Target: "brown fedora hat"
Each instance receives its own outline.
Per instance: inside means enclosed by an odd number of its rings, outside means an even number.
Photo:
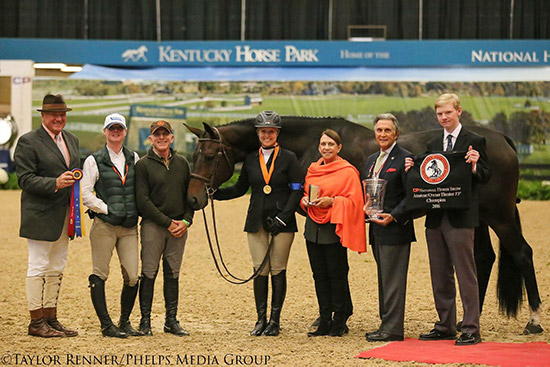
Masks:
[[[47,94],[43,100],[43,104],[41,109],[37,109],[37,111],[42,112],[61,112],[72,111],[72,109],[67,107],[62,95],[58,94],[57,95]]]

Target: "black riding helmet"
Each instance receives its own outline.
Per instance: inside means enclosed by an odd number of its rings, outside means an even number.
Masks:
[[[281,127],[281,118],[278,113],[274,111],[266,110],[267,111],[263,111],[256,116],[256,122],[255,127],[257,128],[268,127],[280,129]]]

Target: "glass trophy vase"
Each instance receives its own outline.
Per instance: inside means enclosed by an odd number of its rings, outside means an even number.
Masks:
[[[387,181],[383,179],[375,178],[371,179],[366,179],[362,181],[364,189],[365,197],[365,201],[367,205],[367,215],[372,219],[378,218],[379,213],[383,212],[383,208],[386,185]]]

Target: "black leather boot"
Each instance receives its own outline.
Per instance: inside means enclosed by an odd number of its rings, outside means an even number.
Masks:
[[[119,321],[119,329],[124,332],[130,336],[142,336],[143,334],[137,331],[132,327],[130,323],[129,318],[134,306],[139,287],[139,282],[134,285],[135,286],[131,286],[124,284],[121,293],[121,313]]]
[[[329,319],[325,319],[321,317],[319,319],[319,324],[316,330],[311,332],[307,333],[308,337],[323,336],[329,335],[331,328],[331,322]]]
[[[286,269],[275,275],[271,275],[272,287],[272,292],[271,313],[270,320],[262,335],[267,336],[277,336],[280,331],[280,316],[284,302],[286,294],[286,287],[287,283],[286,278]]]
[[[250,333],[251,336],[260,336],[266,327],[267,325],[267,316],[266,318],[267,310],[268,284],[268,276],[260,275],[253,279],[254,295],[257,313],[257,321],[253,329]]]
[[[164,293],[166,313],[166,317],[164,327],[164,332],[170,333],[179,336],[187,336],[190,334],[181,327],[177,318],[178,303],[179,287],[179,279],[170,277],[165,275],[164,280]]]
[[[100,278],[96,275],[93,274],[89,276],[89,285],[91,292],[91,297],[93,305],[101,324],[101,328],[103,336],[122,338],[126,338],[129,336],[114,325],[108,313],[105,296],[105,281]]]
[[[340,316],[336,314],[335,314],[334,318],[330,326],[330,330],[329,335],[332,336],[336,336],[340,337],[345,334],[349,333],[349,329],[346,324],[347,318],[347,317]]]
[[[139,332],[146,336],[152,336],[151,325],[151,319],[150,321],[154,289],[155,277],[151,279],[142,274],[140,281],[139,290],[139,294],[141,317],[139,329]]]

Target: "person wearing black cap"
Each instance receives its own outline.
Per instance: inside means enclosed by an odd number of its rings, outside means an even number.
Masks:
[[[66,112],[73,110],[68,107],[60,94],[55,95],[49,94],[44,97],[41,112],[42,122],[41,126],[21,136],[16,146],[14,160],[19,185],[22,189],[21,202],[21,215],[20,236],[27,238],[29,255],[26,288],[31,320],[28,330],[29,335],[44,337],[53,337],[76,336],[78,332],[65,327],[57,320],[57,304],[63,273],[67,260],[69,238],[68,233],[69,210],[71,198],[71,187],[75,181],[71,170],[80,167],[79,141],[76,136],[64,130],[66,122]]]
[[[286,293],[286,269],[291,246],[297,229],[295,213],[303,191],[302,187],[303,179],[300,174],[299,164],[294,153],[279,146],[277,141],[281,128],[281,118],[275,111],[264,111],[257,115],[255,123],[260,143],[259,149],[246,157],[237,182],[234,186],[217,190],[214,195],[214,199],[227,200],[243,196],[251,186],[252,192],[244,230],[248,235],[248,242],[255,271],[260,267],[272,241],[272,246],[269,261],[254,280],[254,294],[258,319],[250,334],[254,336],[277,336],[280,331],[280,316]],[[271,317],[268,324],[267,319],[268,276],[271,272],[272,287]]]
[[[86,158],[83,167],[82,190],[82,202],[89,208],[88,212],[93,219],[90,235],[93,271],[89,278],[92,302],[101,324],[101,328],[103,336],[123,338],[142,335],[131,326],[129,318],[133,308],[138,290],[139,249],[137,227],[138,215],[135,197],[135,163],[139,158],[138,154],[127,149],[123,144],[127,130],[125,117],[116,112],[105,117],[103,132],[106,138],[106,146]],[[114,325],[108,313],[105,296],[105,282],[108,278],[111,256],[116,247],[124,281],[121,296],[121,314],[118,328]]]
[[[187,190],[190,177],[190,168],[187,160],[170,147],[175,139],[169,122],[161,120],[151,123],[149,141],[153,144],[147,155],[136,163],[136,196],[138,211],[142,217],[141,226],[141,250],[142,272],[139,293],[141,316],[139,331],[146,335],[152,335],[151,326],[151,311],[154,289],[154,284],[159,268],[160,259],[163,258],[164,292],[166,315],[163,331],[179,336],[190,335],[180,325],[177,319],[179,288],[179,274],[189,227],[192,223],[194,211],[186,202]]]

